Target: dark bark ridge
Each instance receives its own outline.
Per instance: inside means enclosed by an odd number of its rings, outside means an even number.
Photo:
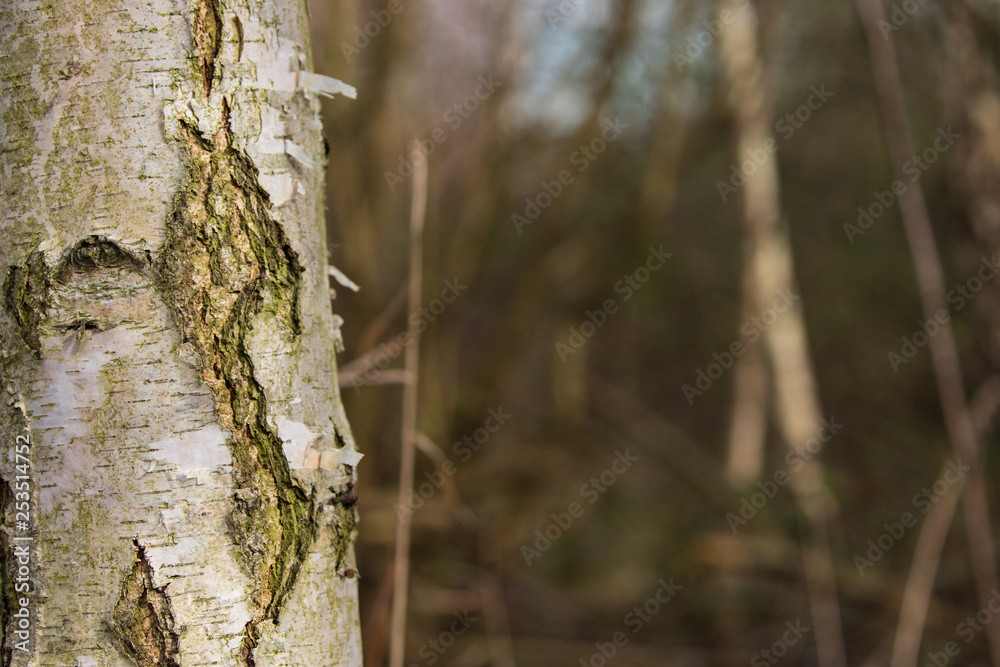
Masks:
[[[259,611],[248,625],[239,657],[245,665],[253,665],[253,652],[259,640],[259,623],[277,619],[281,603],[291,588],[316,532],[313,500],[294,482],[276,430],[268,422],[265,391],[256,378],[248,344],[255,322],[266,319],[269,328],[293,339],[300,335],[299,300],[301,266],[282,229],[271,214],[268,196],[258,183],[256,170],[248,157],[233,145],[227,103],[223,100],[223,122],[215,135],[206,141],[195,127],[181,125],[189,163],[188,176],[176,199],[174,214],[168,225],[167,240],[157,262],[160,289],[180,325],[184,341],[192,343],[200,352],[203,377],[215,394],[220,421],[234,434],[228,444],[233,457],[234,505],[227,524],[255,586],[252,599]]]
[[[136,557],[131,569],[124,579],[121,595],[112,613],[115,632],[123,651],[140,667],[179,667],[179,640],[174,628],[174,620],[165,588],[155,588],[152,577],[153,571],[146,557],[144,548],[136,541]]]
[[[40,324],[45,317],[49,298],[50,280],[48,268],[41,253],[36,251],[30,254],[25,266],[9,266],[3,287],[4,305],[16,326],[21,338],[37,358],[41,354]]]
[[[64,333],[71,330],[108,330],[137,314],[136,310],[128,307],[130,299],[151,284],[149,257],[134,253],[104,237],[92,235],[78,241],[64,252],[55,267],[50,268],[39,250],[30,253],[24,265],[9,267],[3,288],[4,305],[17,326],[21,338],[37,357],[41,357],[41,337],[50,333]]]

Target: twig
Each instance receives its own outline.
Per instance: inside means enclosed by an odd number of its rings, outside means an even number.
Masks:
[[[408,332],[409,343],[406,349],[404,366],[407,375],[403,388],[403,402],[401,436],[401,455],[399,501],[400,506],[406,506],[412,496],[417,432],[417,395],[419,379],[419,337],[418,318],[414,316],[420,306],[422,287],[422,245],[427,193],[427,165],[425,160],[414,160],[413,186],[410,221],[410,256]],[[390,667],[403,667],[405,656],[406,617],[408,597],[409,560],[412,513],[403,512],[399,517],[396,529],[394,571],[394,588],[390,642]],[[421,150],[419,142],[414,141],[411,148],[414,155]]]
[[[459,521],[467,527],[474,528],[477,524],[477,517],[470,507],[463,502],[453,477],[444,470],[449,461],[446,455],[439,445],[423,432],[417,431],[415,443],[419,450],[432,460],[439,473],[443,475],[441,486],[443,492],[451,510]]]
[[[948,436],[955,455],[974,467],[963,489],[963,510],[973,576],[980,603],[985,604],[998,584],[985,484],[978,466],[978,440],[973,418],[966,399],[959,356],[950,323],[946,321],[929,343],[932,363]],[[905,164],[914,154],[894,43],[882,36],[879,25],[887,20],[881,0],[855,0],[869,46],[875,88],[891,159],[897,178],[902,177]],[[899,197],[901,215],[917,274],[924,315],[929,320],[948,312],[943,269],[922,190],[917,182],[908,185]],[[916,665],[935,571],[947,529],[927,524],[920,533],[935,531],[934,538],[927,537],[928,546],[915,557],[906,591],[891,663],[892,667],[910,667]],[[987,630],[993,664],[1000,664],[1000,625]],[[933,561],[929,560],[932,547],[939,549]],[[950,523],[950,517],[942,517],[941,524]]]
[[[901,616],[895,638],[889,637],[890,646],[902,656],[911,654],[914,646],[919,650],[922,632],[930,606],[938,563],[966,480],[962,479],[938,502],[934,504],[921,526],[910,570],[901,603]],[[977,434],[982,437],[989,429],[996,412],[1000,379],[992,375],[981,385],[972,402]],[[874,656],[862,666],[865,667],[885,663],[884,659]],[[948,470],[948,462],[944,462],[939,478]]]
[[[379,314],[368,324],[359,337],[356,349],[361,353],[365,353],[376,348],[377,342],[389,327],[395,317],[405,308],[408,289],[408,285],[404,282],[399,287],[397,291]]]
[[[403,369],[389,369],[382,371],[377,371],[375,375],[370,379],[363,378],[364,368],[360,369],[356,369],[346,370],[338,374],[339,387],[344,388],[359,387],[363,386],[374,385],[406,384],[408,376],[407,372]]]
[[[923,631],[934,587],[938,565],[960,496],[960,488],[953,486],[932,508],[924,520],[919,533],[901,604],[900,616],[893,645],[890,667],[898,667],[902,665],[917,666]],[[942,468],[942,474],[946,468],[946,464]],[[964,478],[959,484],[965,484]]]
[[[991,374],[979,387],[973,396],[970,406],[976,431],[982,437],[990,432],[1000,409],[1000,376]]]

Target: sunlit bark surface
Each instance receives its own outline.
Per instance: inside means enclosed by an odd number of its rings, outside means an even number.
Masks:
[[[68,0],[52,3],[12,0],[0,6],[0,274],[3,283],[0,334],[3,403],[0,407],[4,587],[0,607],[3,665],[361,665],[354,556],[353,443],[335,383],[334,326],[327,284],[322,195],[324,152],[310,59],[305,3],[158,0],[115,2]]]

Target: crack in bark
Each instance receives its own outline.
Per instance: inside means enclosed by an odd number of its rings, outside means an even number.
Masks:
[[[179,667],[179,640],[174,628],[174,620],[165,588],[155,588],[152,578],[153,570],[146,557],[144,548],[136,541],[136,558],[131,570],[125,577],[120,598],[112,613],[115,631],[125,653],[140,667]]]
[[[213,390],[221,423],[234,433],[228,444],[233,457],[234,507],[227,518],[229,530],[241,551],[255,588],[251,597],[258,611],[247,625],[239,656],[244,664],[251,667],[262,621],[277,620],[280,607],[294,581],[315,534],[314,502],[294,482],[277,433],[267,421],[266,395],[256,378],[248,346],[254,320],[265,314],[273,326],[297,337],[300,327],[298,312],[301,266],[280,225],[272,218],[268,197],[257,181],[257,173],[249,157],[233,146],[227,101],[223,100],[223,123],[212,139],[204,140],[196,128],[181,124],[189,162],[187,181],[179,193],[157,269],[161,290],[180,324],[185,342],[191,341],[202,355],[204,379]]]
[[[42,253],[35,251],[30,254],[24,266],[12,266],[8,268],[3,290],[5,307],[12,318],[22,339],[36,357],[40,356],[41,344],[39,331],[40,325],[46,314],[51,284],[48,268],[45,263]]]
[[[195,44],[199,53],[199,68],[202,79],[202,86],[206,97],[210,98],[215,71],[215,61],[221,48],[222,28],[222,19],[221,10],[218,4],[218,0],[199,0],[197,11],[195,16],[193,33]]]
[[[53,274],[57,283],[66,284],[74,275],[92,273],[105,269],[131,269],[141,274],[148,268],[149,260],[126,250],[110,239],[101,236],[91,235],[80,240],[63,254]]]

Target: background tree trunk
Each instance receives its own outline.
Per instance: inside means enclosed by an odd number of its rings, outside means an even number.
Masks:
[[[4,665],[361,665],[354,557],[354,446],[335,383],[334,322],[329,305],[322,196],[324,155],[315,89],[330,88],[311,68],[306,11],[299,0],[242,3],[171,0],[116,3],[70,0],[47,4],[15,0],[0,6],[0,176],[3,300],[0,333],[3,402],[1,410],[4,584],[0,604]]]
[[[788,480],[804,517],[802,557],[816,639],[818,664],[822,667],[846,667],[846,654],[830,531],[834,500],[826,485],[823,466],[819,458],[803,459],[803,467]],[[723,0],[719,5],[720,21],[733,24],[721,33],[719,46],[737,133],[738,158],[741,162],[755,151],[778,145],[772,131],[773,116],[769,77],[759,48],[757,15],[752,5],[744,5],[734,0]],[[771,156],[747,177],[741,194],[746,238],[745,252],[754,312],[763,312],[778,294],[801,294],[794,273],[794,264],[788,230],[782,219],[779,176],[776,157]],[[800,306],[790,302],[787,313],[779,317],[763,336],[769,362],[776,424],[790,452],[802,453],[810,439],[822,432],[824,420],[809,350],[804,317]],[[777,148],[767,148],[766,153],[775,154]]]

